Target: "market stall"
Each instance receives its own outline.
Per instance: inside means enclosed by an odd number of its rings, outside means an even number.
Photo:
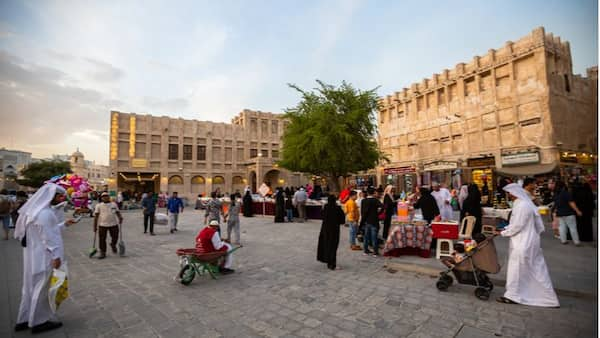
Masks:
[[[429,258],[431,254],[432,231],[425,221],[417,221],[399,222],[395,216],[392,221],[390,233],[384,245],[383,255],[387,257],[398,257],[402,255],[417,255],[425,258]]]

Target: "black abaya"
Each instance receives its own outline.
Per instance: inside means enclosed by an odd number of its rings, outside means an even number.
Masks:
[[[336,256],[340,235],[340,225],[345,224],[345,216],[340,206],[335,205],[335,200],[331,207],[328,203],[323,212],[323,218],[322,225],[319,237],[318,245],[317,260],[324,263],[327,263],[329,269],[334,270],[336,267]]]
[[[593,226],[592,221],[595,203],[594,202],[594,195],[589,184],[587,184],[578,187],[574,192],[574,196],[573,197],[576,204],[582,213],[582,217],[577,217],[577,229],[580,241],[585,242],[593,242]]]
[[[253,215],[253,200],[251,195],[248,191],[243,198],[243,215],[246,217],[252,217]]]
[[[285,205],[284,194],[282,190],[279,190],[276,195],[275,210],[275,220],[273,220],[277,223],[280,222],[285,222]]]

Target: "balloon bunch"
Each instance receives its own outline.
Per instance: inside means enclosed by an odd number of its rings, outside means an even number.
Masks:
[[[53,183],[57,184],[62,187],[67,191],[67,197],[70,202],[77,208],[82,207],[86,207],[88,202],[88,194],[91,190],[88,182],[86,178],[73,174],[61,174],[53,177],[44,183]]]

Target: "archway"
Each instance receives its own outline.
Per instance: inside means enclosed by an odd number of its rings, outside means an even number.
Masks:
[[[206,196],[206,189],[205,180],[203,176],[198,175],[191,178],[191,192],[197,196],[199,194]]]
[[[273,190],[277,187],[281,186],[283,185],[279,182],[280,172],[281,171],[277,170],[274,169],[269,171],[264,175],[264,182],[271,187],[272,191]]]
[[[178,192],[178,195],[183,195],[184,191],[183,190],[183,180],[181,176],[177,175],[174,175],[169,178],[168,183],[168,191],[169,197],[174,192]]]
[[[235,193],[236,191],[240,191],[238,192],[243,195],[244,193],[244,187],[245,189],[243,178],[240,176],[233,176],[232,179],[232,189],[230,193]]]
[[[212,191],[217,191],[217,188],[220,192],[220,194],[224,194],[229,192],[225,190],[225,180],[223,176],[214,176],[213,178],[213,182]]]

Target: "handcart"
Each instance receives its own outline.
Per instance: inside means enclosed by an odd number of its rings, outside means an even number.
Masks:
[[[192,248],[178,249],[176,253],[180,258],[180,266],[181,268],[176,278],[177,281],[184,285],[189,285],[193,280],[196,274],[200,275],[204,275],[207,273],[215,280],[220,273],[218,268],[227,254],[231,254],[241,247],[236,247],[228,251],[223,251],[203,252],[201,248]]]

